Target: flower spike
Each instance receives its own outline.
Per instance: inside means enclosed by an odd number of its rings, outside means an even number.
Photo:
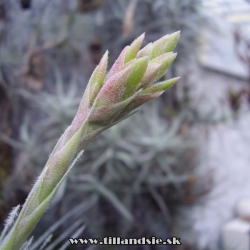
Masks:
[[[154,99],[160,96],[167,89],[177,82],[179,77],[153,84],[163,76],[176,57],[176,53],[172,53],[179,39],[180,32],[176,32],[172,34],[167,35],[152,43],[150,43],[140,50],[145,35],[143,34],[136,39],[130,46],[125,47],[107,74],[106,72],[108,61],[108,52],[105,53],[92,75],[87,86],[77,112],[71,124],[58,141],[37,181],[31,191],[11,229],[4,231],[8,232],[0,243],[0,250],[18,250],[26,240],[38,222],[56,191],[86,147],[95,137],[103,131],[127,118],[135,113],[135,109],[144,103]]]

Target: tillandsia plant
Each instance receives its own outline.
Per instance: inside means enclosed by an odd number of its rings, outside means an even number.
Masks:
[[[99,64],[94,71],[89,81],[77,112],[71,124],[66,130],[57,143],[48,160],[43,170],[27,198],[17,218],[14,223],[6,221],[9,228],[12,223],[11,229],[5,228],[1,236],[2,242],[0,246],[0,250],[14,250],[19,249],[26,240],[38,222],[56,191],[86,147],[95,137],[103,131],[125,119],[135,113],[135,109],[144,103],[156,98],[160,96],[164,91],[175,83],[179,78],[175,78],[154,84],[153,83],[161,78],[175,59],[176,55],[173,51],[178,41],[180,32],[176,32],[172,34],[167,35],[152,43],[150,43],[140,50],[144,38],[144,34],[137,38],[130,46],[126,46],[107,74],[108,51],[105,53]],[[16,207],[15,214],[19,210]]]

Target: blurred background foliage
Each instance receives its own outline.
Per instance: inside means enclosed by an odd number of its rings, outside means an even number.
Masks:
[[[178,220],[181,209],[200,201],[209,190],[212,179],[197,174],[195,170],[199,162],[200,143],[192,132],[200,117],[192,102],[189,90],[189,84],[192,78],[190,63],[195,62],[201,27],[209,26],[209,21],[203,12],[201,0],[178,0],[174,1],[160,0],[73,0],[9,0],[0,2],[0,178],[0,215],[1,227],[11,207],[23,203],[33,183],[40,172],[57,140],[73,118],[91,73],[105,51],[110,50],[109,66],[113,63],[121,49],[142,33],[146,32],[145,43],[153,41],[168,33],[181,30],[181,37],[177,48],[178,58],[167,74],[167,78],[179,75],[183,76],[176,86],[167,91],[162,98],[143,107],[141,112],[102,134],[88,147],[82,158],[57,193],[49,209],[38,226],[34,234],[36,240],[30,249],[36,249],[44,243],[44,239],[53,232],[52,242],[44,249],[83,249],[78,247],[69,247],[66,242],[69,237],[101,237],[113,235],[123,237],[169,237],[178,231]],[[135,248],[129,246],[120,249],[150,249],[146,247]],[[190,249],[184,244],[181,249]]]

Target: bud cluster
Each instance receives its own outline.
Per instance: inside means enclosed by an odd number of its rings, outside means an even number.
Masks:
[[[86,121],[88,121],[88,129],[84,133],[85,136],[92,132],[97,128],[109,126],[109,127],[126,118],[131,114],[131,112],[144,103],[149,101],[158,97],[167,89],[177,82],[179,77],[174,78],[153,84],[163,76],[176,57],[176,53],[172,53],[179,39],[180,32],[176,32],[172,34],[167,35],[152,43],[150,43],[140,50],[142,44],[144,39],[144,33],[140,36],[129,46],[125,47],[107,74],[108,52],[105,53],[92,75],[86,89],[77,113],[71,125],[68,138],[81,128]],[[81,138],[81,148],[85,146],[88,139]]]

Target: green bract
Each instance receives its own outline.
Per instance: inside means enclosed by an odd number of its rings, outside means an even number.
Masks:
[[[107,51],[93,73],[90,79],[76,114],[71,124],[59,140],[42,172],[30,193],[20,213],[11,229],[6,236],[6,229],[2,236],[3,240],[0,246],[0,250],[16,250],[20,248],[32,231],[41,217],[57,189],[87,145],[101,132],[123,120],[133,114],[135,109],[144,103],[160,96],[165,90],[173,85],[180,78],[175,78],[154,84],[154,82],[160,79],[165,73],[176,57],[176,54],[172,52],[176,45],[179,37],[180,32],[169,34],[154,42],[149,44],[140,50],[144,37],[144,33],[139,37],[129,46],[125,47],[107,74],[108,55]]]

